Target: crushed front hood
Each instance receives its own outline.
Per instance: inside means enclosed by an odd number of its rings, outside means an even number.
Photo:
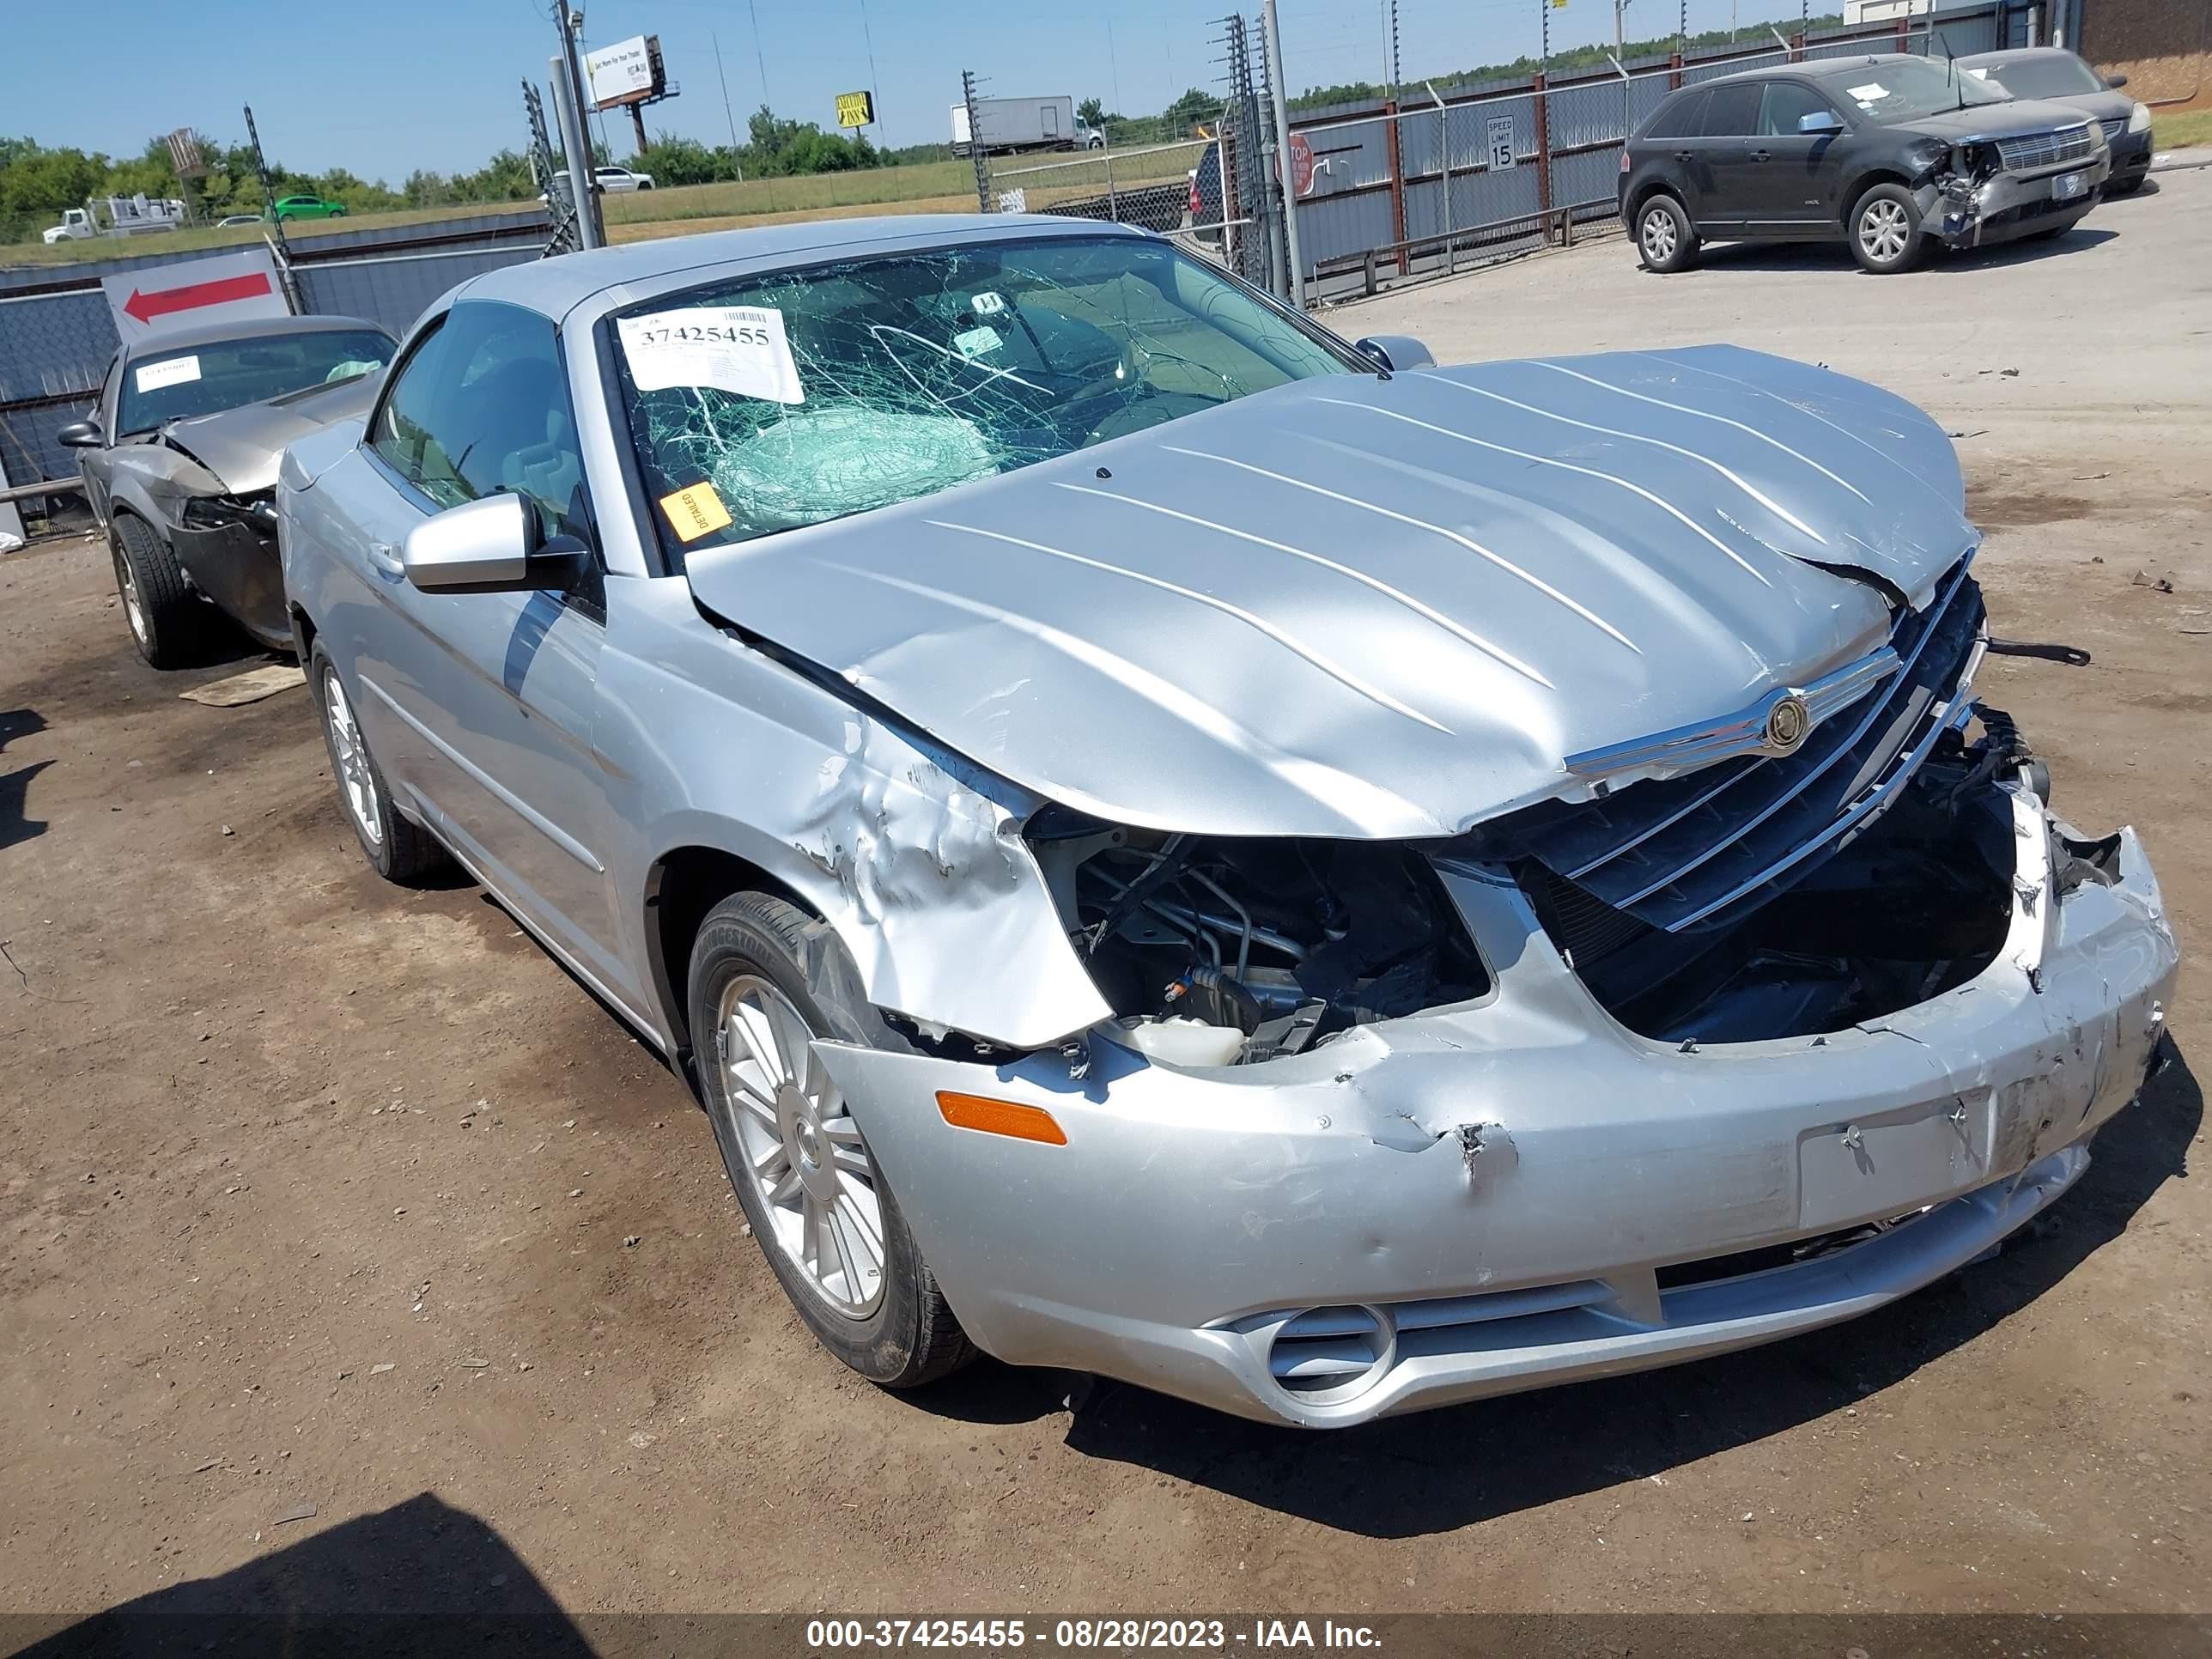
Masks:
[[[1036,793],[1118,822],[1207,834],[1394,838],[1453,834],[1503,811],[1571,790],[1564,757],[1736,711],[1777,684],[1802,683],[1875,648],[1887,635],[1887,591],[1920,604],[1973,540],[1953,447],[1929,418],[1887,392],[1822,369],[1726,346],[1304,380],[1038,465],[878,512],[691,556],[688,576],[707,608],[840,676],[944,744]]]
[[[328,386],[319,386],[275,398],[173,423],[163,434],[170,443],[191,455],[220,479],[228,493],[246,496],[275,487],[281,453],[289,444],[334,422],[367,414],[382,376],[375,372]]]

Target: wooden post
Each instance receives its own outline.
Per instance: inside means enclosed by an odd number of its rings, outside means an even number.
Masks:
[[[1788,60],[1792,63],[1802,61],[1804,58],[1805,35],[1802,31],[1790,36],[1790,48]]]
[[[1540,211],[1542,239],[1547,246],[1552,241],[1552,184],[1547,88],[1548,76],[1540,70],[1533,78],[1535,118],[1535,143]]]
[[[1669,90],[1679,90],[1684,83],[1682,72],[1684,62],[1682,53],[1678,50],[1670,55]]]
[[[1395,100],[1386,100],[1384,107],[1388,134],[1387,147],[1390,173],[1394,241],[1401,245],[1397,256],[1397,265],[1401,276],[1409,272],[1409,253],[1403,245],[1407,238],[1400,120],[1397,117],[1398,106]]]

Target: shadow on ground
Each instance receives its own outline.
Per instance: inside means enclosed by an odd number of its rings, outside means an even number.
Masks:
[[[2204,1114],[2199,1080],[2170,1041],[2166,1065],[2140,1100],[2100,1133],[2092,1165],[2070,1192],[2006,1245],[2002,1254],[1863,1318],[1764,1348],[1653,1372],[1503,1398],[1322,1435],[1243,1421],[1127,1385],[987,1364],[917,1396],[917,1402],[948,1416],[983,1423],[1030,1420],[1074,1406],[1066,1443],[1085,1455],[1145,1468],[1352,1534],[1390,1539],[1444,1532],[1662,1472],[1855,1406],[2022,1310],[2115,1237],[2168,1178],[2186,1178],[2185,1153]]]
[[[0,1619],[0,1649],[27,1659],[112,1659],[149,1654],[248,1653],[363,1656],[451,1652],[482,1656],[589,1656],[594,1650],[514,1550],[482,1520],[425,1493],[383,1511],[332,1526],[217,1577],[180,1583],[73,1622],[21,1616]]]
[[[47,826],[44,820],[29,820],[24,809],[30,781],[52,762],[40,761],[0,775],[0,850],[44,834]],[[47,722],[40,714],[30,708],[0,710],[0,751],[3,751],[9,742],[45,731]]]
[[[1940,273],[1958,274],[2089,252],[2118,238],[2118,233],[2083,222],[2049,240],[2025,239],[1977,249],[1948,250],[1938,246],[1929,248],[1920,269]],[[1812,243],[1741,243],[1705,246],[1695,268],[1719,274],[1735,270],[1784,271],[1850,267],[1851,252],[1839,241]]]

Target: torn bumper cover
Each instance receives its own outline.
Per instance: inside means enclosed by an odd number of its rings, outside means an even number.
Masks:
[[[2103,149],[2081,163],[2029,175],[2001,172],[1978,184],[1954,173],[1929,181],[1914,191],[1923,224],[1929,234],[1954,248],[1992,245],[2057,227],[2083,216],[2095,204],[2113,167],[2111,150]]]
[[[1551,943],[1518,887],[1487,866],[1437,866],[1496,976],[1480,1000],[1355,1030],[1318,1050],[1255,1066],[1191,1072],[1156,1064],[1094,1035],[1086,1066],[1039,1054],[1000,1067],[817,1043],[965,1329],[1003,1360],[1097,1370],[1259,1419],[1327,1427],[1553,1382],[1625,1372],[1755,1345],[1866,1312],[1972,1261],[2063,1192],[2087,1166],[2088,1137],[2138,1093],[2155,1053],[2179,958],[2155,881],[2131,830],[2100,844],[2085,866],[2079,837],[2020,787],[2009,792],[2019,855],[2004,948],[1975,979],[1896,1014],[1826,1036],[1680,1048],[1641,1039],[1607,1018]],[[936,1107],[939,1090],[1040,1107],[1066,1134],[1061,1146],[952,1127]]]

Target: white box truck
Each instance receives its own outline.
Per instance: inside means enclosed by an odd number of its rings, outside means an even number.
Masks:
[[[969,110],[963,102],[951,106],[952,147],[956,155],[964,156],[979,146],[988,154],[1042,149],[1072,149],[1089,142],[1090,131],[1077,124],[1073,95],[976,99],[974,116],[980,132],[970,133]]]

